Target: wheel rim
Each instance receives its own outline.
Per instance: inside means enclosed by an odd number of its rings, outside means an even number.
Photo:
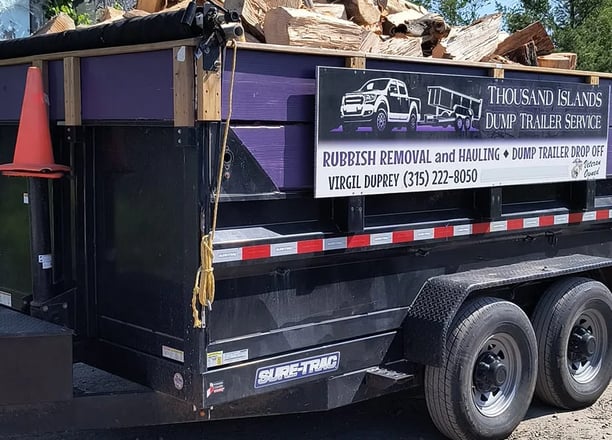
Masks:
[[[463,119],[461,118],[457,118],[456,121],[456,126],[458,130],[462,130],[463,128]]]
[[[468,131],[471,129],[471,121],[468,117],[465,121],[465,130]]]
[[[376,126],[378,131],[384,131],[386,127],[387,122],[385,113],[383,111],[379,111],[377,114],[376,119]]]
[[[475,405],[479,412],[487,417],[495,417],[501,414],[509,407],[513,400],[518,388],[522,365],[522,360],[518,346],[514,339],[509,334],[501,333],[492,336],[482,345],[478,353],[476,362],[473,369],[472,398]]]
[[[409,125],[409,129],[412,131],[416,130],[417,122],[416,114],[415,116],[414,114],[410,116]]]
[[[606,320],[600,312],[594,309],[589,309],[582,312],[578,318],[574,323],[568,342],[567,359],[567,367],[572,378],[579,383],[588,383],[596,377],[600,370],[604,358],[607,345],[607,329]]]

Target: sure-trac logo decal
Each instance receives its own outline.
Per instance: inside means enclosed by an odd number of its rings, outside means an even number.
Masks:
[[[285,363],[259,368],[256,373],[255,384],[255,388],[259,388],[276,384],[304,378],[338,370],[339,366],[340,356],[339,352],[326,354],[307,358]]]

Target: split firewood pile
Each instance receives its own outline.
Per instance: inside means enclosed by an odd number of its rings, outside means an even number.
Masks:
[[[240,13],[247,41],[290,46],[335,49],[396,56],[426,57],[478,62],[489,62],[570,69],[576,69],[576,53],[553,53],[555,48],[543,25],[538,22],[510,35],[502,31],[502,14],[493,14],[480,18],[468,26],[454,27],[445,22],[444,18],[406,0],[289,0],[225,0],[223,7]],[[103,24],[123,19],[185,8],[190,0],[177,1],[169,0],[137,0],[134,10],[124,11],[109,7],[99,11],[96,24]],[[44,26],[38,33],[60,32],[70,28],[69,17],[61,13]]]

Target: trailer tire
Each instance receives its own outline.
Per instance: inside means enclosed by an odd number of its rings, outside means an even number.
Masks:
[[[539,398],[554,406],[567,409],[576,409],[588,406],[595,402],[607,388],[612,376],[612,294],[608,288],[600,282],[586,278],[572,277],[553,284],[543,295],[536,307],[532,319],[538,343],[539,357],[536,393]]]
[[[428,410],[435,425],[443,434],[453,439],[504,439],[513,431],[523,418],[531,401],[537,376],[537,350],[536,339],[530,321],[523,311],[515,304],[495,298],[483,297],[471,301],[462,306],[452,323],[447,341],[446,356],[441,367],[425,366],[425,394]]]
[[[469,132],[472,126],[472,121],[471,117],[467,116],[464,122],[464,128],[466,132]]]
[[[464,121],[462,117],[461,116],[457,116],[454,123],[455,131],[461,132],[464,128]]]
[[[373,131],[376,133],[382,134],[387,132],[389,126],[387,112],[384,107],[379,107],[376,112],[373,119],[372,124]]]
[[[416,113],[412,112],[409,117],[407,128],[409,132],[414,132],[417,130],[418,120]]]

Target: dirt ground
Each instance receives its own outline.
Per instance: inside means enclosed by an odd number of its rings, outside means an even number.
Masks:
[[[513,440],[538,438],[545,439],[562,439],[566,440],[581,439],[612,439],[612,384],[594,405],[584,410],[562,412],[535,402],[531,407],[526,418],[509,439]]]

